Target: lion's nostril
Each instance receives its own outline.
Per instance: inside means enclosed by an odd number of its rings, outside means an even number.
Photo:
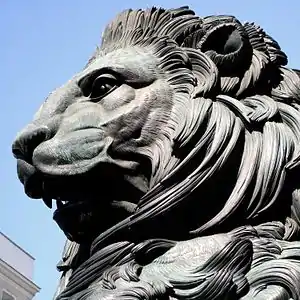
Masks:
[[[38,145],[47,140],[50,138],[50,130],[46,127],[36,127],[34,128],[28,129],[22,132],[12,145],[12,152],[16,159],[22,159],[30,163],[32,162],[32,156],[35,149]]]

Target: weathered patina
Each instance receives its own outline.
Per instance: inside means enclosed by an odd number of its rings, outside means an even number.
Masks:
[[[242,23],[233,16],[217,16],[199,17],[186,6],[176,9],[151,8],[146,10],[128,10],[118,15],[105,29],[101,44],[85,67],[64,85],[50,94],[32,121],[17,137],[13,145],[13,152],[18,162],[18,175],[29,197],[43,200],[51,208],[53,200],[58,205],[53,217],[68,238],[58,269],[63,273],[55,300],[76,299],[271,299],[300,299],[300,244],[299,239],[300,191],[299,187],[300,141],[300,84],[299,71],[287,68],[287,57],[275,40],[256,24]]]

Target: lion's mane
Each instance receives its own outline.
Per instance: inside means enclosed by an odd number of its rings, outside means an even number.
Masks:
[[[300,81],[298,71],[287,68],[287,57],[274,39],[253,23],[242,24],[233,16],[212,16],[201,18],[187,7],[167,10],[159,8],[144,10],[127,10],[115,18],[104,31],[101,45],[96,51],[89,63],[99,56],[114,50],[129,47],[143,47],[159,58],[158,72],[166,75],[170,84],[174,87],[176,98],[170,119],[166,121],[163,137],[144,153],[152,160],[151,189],[140,201],[134,214],[100,235],[92,244],[91,255],[83,264],[79,263],[74,268],[74,252],[78,256],[79,246],[70,245],[66,248],[64,261],[59,268],[65,272],[74,271],[57,299],[66,299],[78,292],[77,299],[87,299],[96,289],[96,282],[102,280],[102,287],[111,290],[116,287],[114,282],[121,277],[128,282],[137,280],[140,269],[135,260],[139,251],[162,253],[178,244],[174,240],[185,241],[205,235],[230,232],[236,238],[200,268],[191,271],[197,278],[181,274],[181,280],[161,280],[167,285],[162,287],[160,282],[155,292],[146,284],[124,292],[116,293],[114,299],[140,299],[162,295],[170,288],[175,288],[174,298],[189,299],[223,299],[224,294],[239,298],[246,294],[247,286],[259,282],[259,287],[263,286],[271,272],[279,272],[273,283],[273,294],[300,299],[300,287],[294,284],[300,277],[300,265],[295,250],[300,251],[299,242],[287,242],[298,239],[299,228],[300,198],[298,177],[299,173],[300,111]],[[237,262],[230,266],[230,256],[233,260],[242,255],[246,255],[245,262]],[[203,284],[205,277],[210,283],[209,294]],[[236,273],[230,280],[224,275],[226,271]],[[247,295],[252,299],[258,294],[258,288]],[[270,260],[282,257],[286,259],[276,263]],[[129,263],[126,270],[120,270],[119,266]],[[260,270],[250,271],[266,262]],[[238,287],[233,291],[229,288],[233,285]],[[171,273],[177,271],[180,266],[176,266]],[[214,284],[218,287],[213,295]],[[250,270],[249,276],[244,275]]]

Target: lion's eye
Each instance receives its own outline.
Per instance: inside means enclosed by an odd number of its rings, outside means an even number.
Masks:
[[[108,93],[113,91],[118,85],[118,81],[116,77],[114,75],[110,74],[102,74],[95,79],[92,84],[91,91],[90,95],[88,96],[92,99],[98,99],[108,94]]]

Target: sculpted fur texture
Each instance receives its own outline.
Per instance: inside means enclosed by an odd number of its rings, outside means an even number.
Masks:
[[[63,273],[55,296],[55,300],[139,299],[300,299],[300,245],[299,238],[300,192],[299,188],[300,134],[300,84],[299,71],[287,68],[287,57],[275,40],[256,24],[242,23],[233,16],[219,16],[199,17],[187,7],[167,10],[159,8],[123,11],[104,30],[101,44],[85,67],[64,85],[50,94],[32,121],[17,137],[13,145],[13,152],[18,161],[18,174],[28,196],[42,199],[50,208],[54,199],[57,205],[53,217],[68,238],[58,269]]]

